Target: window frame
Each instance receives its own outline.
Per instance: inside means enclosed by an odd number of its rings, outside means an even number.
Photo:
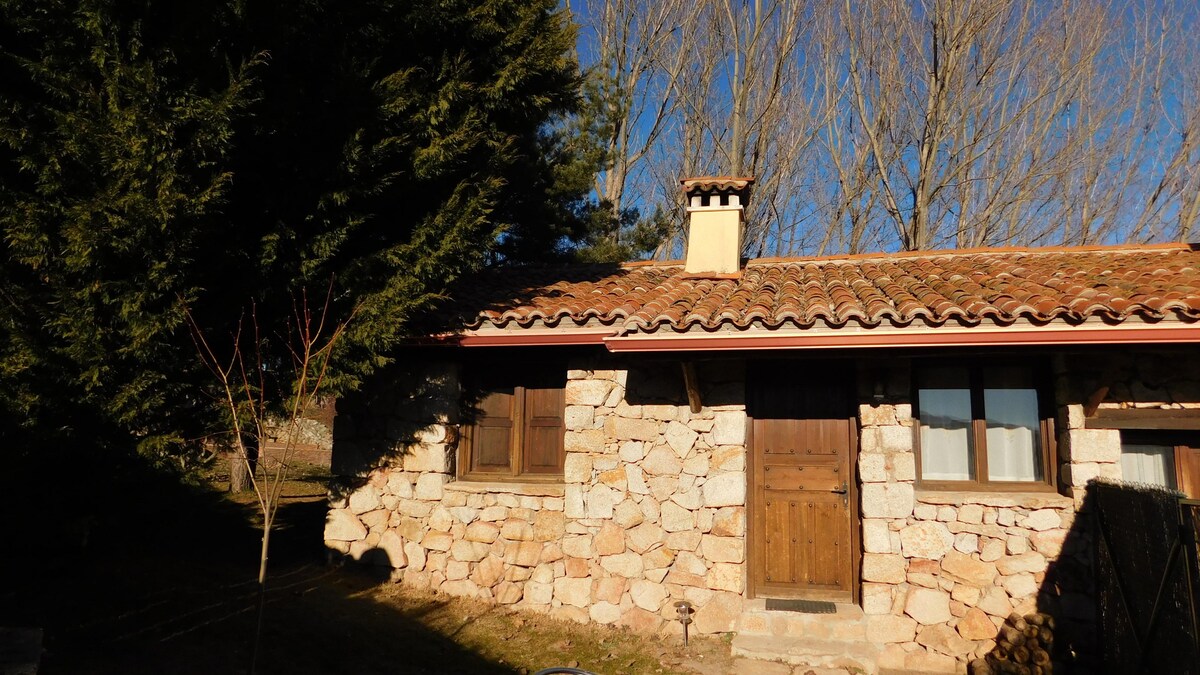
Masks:
[[[509,471],[479,471],[474,468],[477,434],[477,421],[463,425],[463,433],[459,444],[456,476],[458,480],[473,482],[546,483],[562,483],[565,460],[565,397],[566,369],[564,364],[539,362],[511,363],[502,373],[491,375],[499,381],[505,381],[504,388],[512,387],[513,404],[509,437]],[[557,471],[538,471],[531,468],[532,460],[529,439],[532,420],[527,405],[530,391],[557,390],[558,396]],[[553,378],[557,387],[543,387],[531,386],[540,378]],[[476,388],[481,394],[489,389],[480,376]]]
[[[1042,362],[1025,359],[999,359],[983,357],[979,359],[933,359],[914,362],[912,366],[912,391],[913,444],[916,468],[916,486],[921,489],[947,491],[1038,492],[1055,492],[1057,488],[1058,458],[1056,438],[1053,391],[1048,370]],[[986,432],[987,428],[984,398],[983,370],[989,367],[1022,367],[1029,368],[1037,398],[1038,419],[1038,434],[1042,457],[1042,479],[1034,481],[992,481],[987,479],[988,473]],[[967,371],[970,392],[971,412],[969,443],[976,479],[961,481],[924,479],[921,448],[920,393],[922,386],[922,370],[930,367],[947,367],[962,368]]]

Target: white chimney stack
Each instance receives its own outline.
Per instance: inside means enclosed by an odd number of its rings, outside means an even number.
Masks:
[[[744,225],[744,208],[748,201],[753,177],[698,177],[681,180],[687,203],[689,226],[685,270],[686,274],[703,275],[728,275],[740,272]]]

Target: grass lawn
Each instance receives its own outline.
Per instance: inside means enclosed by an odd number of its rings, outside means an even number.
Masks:
[[[50,675],[65,673],[242,673],[248,670],[257,604],[258,535],[252,496],[233,498],[211,487],[178,488],[164,480],[144,487],[142,494],[114,493],[111,503],[85,508],[85,525],[49,526],[43,530],[44,547],[35,555],[11,555],[4,563],[5,588],[0,589],[0,625],[44,627],[45,645],[41,672]],[[257,672],[278,674],[373,673],[530,673],[550,665],[575,665],[600,673],[726,673],[731,665],[726,642],[714,639],[694,640],[686,650],[677,639],[648,638],[594,625],[586,626],[401,587],[354,565],[328,566],[321,536],[325,508],[319,471],[309,470],[288,486],[275,535]]]

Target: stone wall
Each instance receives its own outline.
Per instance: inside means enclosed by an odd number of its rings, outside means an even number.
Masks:
[[[564,481],[559,485],[453,481],[453,441],[458,437],[445,402],[458,399],[456,379],[434,369],[416,369],[408,378],[391,380],[394,391],[431,377],[443,384],[420,406],[409,396],[395,400],[386,395],[343,405],[338,422],[338,452],[379,459],[359,464],[363,482],[334,497],[325,532],[326,546],[355,558],[392,566],[405,584],[506,604],[577,620],[630,626],[641,631],[678,630],[673,601],[687,599],[696,609],[695,632],[733,631],[740,612],[745,579],[745,428],[741,368],[702,369],[706,407],[694,415],[687,406],[678,363],[631,369],[579,362],[567,375]]]
[[[904,397],[892,397],[886,402],[860,406],[861,433],[859,467],[862,484],[863,567],[862,605],[868,621],[868,634],[885,645],[878,667],[930,672],[962,672],[969,661],[991,651],[1003,620],[1013,611],[1073,612],[1085,626],[1074,633],[1086,636],[1089,618],[1087,542],[1075,532],[1075,504],[1071,498],[1052,493],[1002,493],[923,491],[915,489],[914,432],[911,406]],[[1089,435],[1071,435],[1068,441],[1078,457],[1090,459],[1108,455],[1110,448],[1091,448]]]

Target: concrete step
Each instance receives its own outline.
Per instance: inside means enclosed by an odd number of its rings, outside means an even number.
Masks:
[[[733,638],[731,648],[733,655],[747,658],[820,668],[839,668],[854,672],[873,674],[877,672],[876,660],[881,650],[880,646],[867,641],[835,640],[826,640],[808,637],[768,635],[739,634]]]

